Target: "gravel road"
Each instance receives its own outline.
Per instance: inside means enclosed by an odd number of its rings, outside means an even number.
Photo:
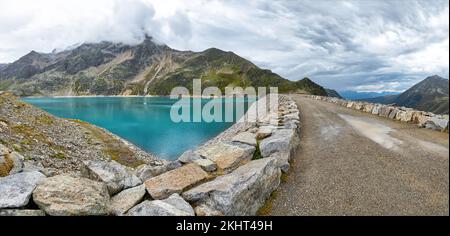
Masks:
[[[449,134],[418,128],[414,125],[401,123],[298,95],[292,96],[299,106],[302,126],[300,149],[289,173],[268,205],[270,215],[449,215]]]

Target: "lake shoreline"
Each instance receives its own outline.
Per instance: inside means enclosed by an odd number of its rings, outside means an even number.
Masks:
[[[106,97],[104,98],[112,97],[133,98],[146,98],[159,97],[163,97],[170,98],[170,95],[119,95],[86,95],[60,96],[59,95],[53,96],[50,95],[46,96],[23,96],[20,98],[97,98]],[[208,99],[215,98],[231,98],[234,96],[200,96],[184,95],[183,98],[204,98]],[[256,98],[259,96],[248,96],[246,97],[252,98]]]

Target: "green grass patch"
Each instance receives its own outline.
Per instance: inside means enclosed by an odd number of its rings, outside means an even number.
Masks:
[[[67,157],[64,153],[60,152],[50,155],[51,158],[62,159],[66,159]]]
[[[254,153],[253,154],[252,160],[255,160],[263,158],[263,157],[260,150],[260,142],[261,141],[257,140],[256,149]]]

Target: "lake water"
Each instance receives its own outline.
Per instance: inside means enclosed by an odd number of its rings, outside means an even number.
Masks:
[[[69,118],[82,120],[104,128],[138,146],[144,150],[154,154],[161,158],[169,160],[174,160],[185,151],[195,147],[214,137],[232,125],[232,122],[184,122],[176,123],[171,120],[170,112],[172,105],[178,100],[165,97],[73,97],[69,98],[66,97],[62,98],[23,98],[24,101],[34,105],[58,117]],[[214,99],[213,102],[226,103],[231,104],[245,103],[245,110],[248,108],[247,103],[244,99],[237,98],[233,99]],[[207,103],[212,99],[202,99],[202,107]],[[191,107],[189,101],[182,106]]]

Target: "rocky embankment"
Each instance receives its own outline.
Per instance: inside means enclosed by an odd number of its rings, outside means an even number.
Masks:
[[[299,111],[295,103],[287,97],[280,96],[278,114],[270,113],[258,122],[239,122],[214,139],[195,150],[188,150],[175,162],[159,161],[150,157],[138,159],[147,162],[134,168],[110,157],[100,158],[101,149],[94,152],[94,148],[103,144],[92,145],[90,152],[77,157],[74,171],[62,171],[64,167],[58,168],[57,163],[66,159],[60,157],[50,162],[55,171],[50,173],[39,166],[26,168],[23,164],[34,157],[25,151],[22,156],[18,151],[11,148],[13,141],[20,142],[24,137],[7,138],[4,142],[5,136],[17,123],[21,118],[2,120],[5,126],[1,132],[0,163],[5,177],[0,177],[0,215],[96,215],[159,216],[254,215],[279,185],[282,171],[288,171],[290,159],[296,150],[299,139]],[[6,110],[2,107],[2,117],[11,109],[26,109],[36,113],[26,113],[30,122],[43,114],[50,116],[44,112],[33,109],[11,97],[2,95],[2,103],[10,104]],[[52,117],[57,124],[66,122],[66,129],[81,129],[83,135],[93,130],[85,128],[87,124]],[[67,136],[61,129],[58,141],[77,137],[78,132]],[[256,110],[253,104],[246,116],[255,115]],[[51,158],[44,153],[49,149],[40,149],[40,157]],[[80,149],[73,144],[73,150],[69,154],[75,153]],[[84,142],[85,137],[80,136],[78,142]],[[40,131],[49,132],[47,128]],[[21,104],[19,108],[13,104]],[[74,155],[66,155],[75,159]],[[37,124],[29,126],[36,128]]]
[[[11,171],[3,165],[0,177],[10,174],[13,169],[39,170],[49,176],[63,173],[67,174],[80,175],[82,170],[82,162],[89,160],[108,160],[112,159],[128,167],[134,167],[144,164],[162,164],[153,156],[143,151],[137,147],[101,128],[81,121],[58,118],[44,111],[26,103],[9,93],[1,93],[0,98],[0,143],[11,152],[8,157],[15,159],[23,159],[20,166],[14,165]]]
[[[448,132],[449,128],[449,115],[437,115],[430,112],[421,111],[415,110],[411,108],[401,107],[391,105],[387,105],[381,104],[347,100],[331,97],[325,97],[321,96],[309,95],[312,99],[320,100],[336,104],[337,105],[349,108],[376,115],[398,121],[416,124],[420,127],[444,132]]]

